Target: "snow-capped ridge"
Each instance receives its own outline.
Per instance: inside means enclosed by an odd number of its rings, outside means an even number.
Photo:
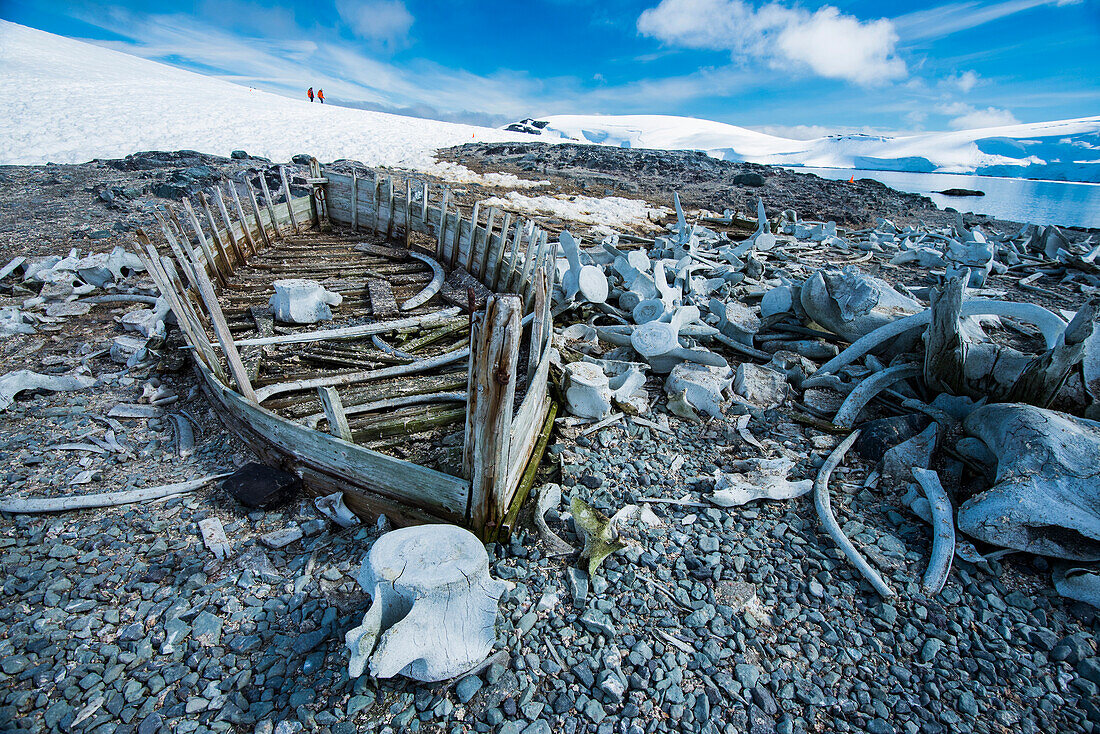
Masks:
[[[968,130],[892,136],[855,133],[830,135],[811,140],[797,140],[775,136],[720,122],[682,117],[658,115],[601,116],[591,115],[557,115],[525,121],[524,132],[554,139],[565,139],[622,147],[701,150],[718,159],[776,165],[920,172],[957,173],[1075,181],[1100,182],[1100,160],[1090,152],[1100,150],[1100,116]]]

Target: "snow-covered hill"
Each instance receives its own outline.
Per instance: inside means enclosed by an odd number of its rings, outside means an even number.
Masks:
[[[471,141],[530,140],[530,136],[491,129],[318,104],[268,93],[0,20],[0,164],[80,163],[95,158],[116,158],[141,150],[191,149],[228,156],[235,148],[283,162],[298,153],[309,153],[326,162],[344,157],[365,163],[434,171],[459,180],[469,173],[452,164],[434,164],[434,150]]]
[[[773,136],[722,123],[691,118],[658,115],[604,116],[563,115],[540,118],[538,125],[527,123],[523,129],[549,139],[567,139],[626,147],[701,150],[719,159],[779,165],[923,172],[960,173],[1076,181],[1100,182],[1100,117],[894,137],[861,135],[839,135],[804,141]]]

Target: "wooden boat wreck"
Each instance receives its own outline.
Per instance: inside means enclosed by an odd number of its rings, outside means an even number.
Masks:
[[[300,476],[307,491],[316,496],[341,491],[348,508],[367,519],[382,512],[399,524],[440,521],[463,525],[489,539],[508,534],[531,483],[557,409],[548,395],[554,257],[546,234],[533,224],[475,206],[467,216],[450,202],[447,190],[412,181],[340,175],[312,163],[308,181],[313,193],[294,197],[281,167],[281,201],[277,203],[261,173],[262,200],[248,181],[239,189],[228,181],[177,210],[157,212],[160,229],[155,238],[138,231],[139,252],[175,316],[205,390],[224,424],[266,461]],[[275,279],[309,278],[344,297],[330,324],[298,326],[273,322],[268,305]]]

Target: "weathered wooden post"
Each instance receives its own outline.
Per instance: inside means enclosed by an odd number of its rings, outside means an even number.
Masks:
[[[491,535],[499,525],[506,511],[510,445],[514,398],[516,386],[522,310],[521,299],[510,295],[489,297],[480,322],[471,331],[471,351],[467,393],[468,399],[463,463],[464,475],[472,481],[467,511],[470,527],[484,538]]]

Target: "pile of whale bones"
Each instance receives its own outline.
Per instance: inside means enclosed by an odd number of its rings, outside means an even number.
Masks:
[[[567,230],[559,236],[554,307],[556,323],[554,360],[571,425],[584,425],[586,434],[629,416],[639,424],[668,429],[645,416],[657,408],[646,386],[652,376],[663,380],[666,411],[689,421],[734,418],[740,436],[764,456],[739,460],[716,474],[708,503],[728,508],[763,499],[787,500],[811,493],[825,530],[882,597],[896,594],[843,532],[830,509],[828,478],[861,435],[860,416],[873,401],[893,408],[912,428],[883,453],[880,471],[910,487],[903,501],[933,528],[933,547],[921,590],[934,595],[945,585],[954,555],[978,563],[1020,550],[1061,560],[1054,573],[1055,589],[1066,597],[1100,606],[1100,551],[1100,329],[1095,329],[1100,301],[1100,242],[1070,242],[1058,228],[1029,226],[1013,235],[966,228],[961,219],[937,232],[899,227],[882,218],[871,230],[841,231],[834,222],[804,222],[788,209],[773,223],[759,202],[756,231],[740,242],[705,225],[733,225],[731,211],[689,222],[675,194],[677,220],[651,243],[615,234],[586,249]],[[491,660],[498,600],[510,585],[490,577],[486,550],[472,533],[450,525],[429,525],[390,531],[374,542],[358,578],[373,600],[360,625],[347,633],[351,675],[406,676],[425,681],[449,680],[483,669]],[[136,301],[144,305],[121,319],[137,338],[117,338],[110,354],[131,368],[147,363],[150,346],[164,336],[167,308],[162,298],[124,293],[118,286],[142,264],[118,247],[111,254],[14,260],[2,269],[1,279],[21,268],[25,284],[42,284],[38,295],[2,315],[0,335],[34,332],[34,324],[80,314],[96,302]],[[753,416],[784,405],[795,408],[804,423],[847,436],[834,448],[813,480],[790,481],[794,461],[774,441],[757,439],[746,429]],[[1090,297],[1077,312],[1051,311],[1035,304],[1002,299],[986,286],[989,275],[1028,265],[1052,266]],[[570,510],[593,573],[603,557],[633,541],[631,524],[661,524],[649,507],[626,506],[608,520],[574,497]],[[926,289],[897,287],[852,267],[875,256],[892,264],[944,269],[938,285]],[[950,496],[932,463],[946,452],[947,464],[984,471],[989,488],[965,499]],[[82,389],[91,377],[74,375],[65,386],[24,370],[0,377],[0,400],[22,389]],[[324,292],[303,306],[286,293],[311,290],[297,280],[276,291],[272,310],[318,312],[302,321],[331,318]],[[560,486],[541,487],[535,519],[539,533],[559,554],[572,549],[551,531],[542,515],[562,502]],[[799,254],[824,249],[853,255],[843,268],[810,268]],[[1039,348],[1027,353],[994,339],[1008,332]],[[972,540],[1004,549],[982,556]]]

